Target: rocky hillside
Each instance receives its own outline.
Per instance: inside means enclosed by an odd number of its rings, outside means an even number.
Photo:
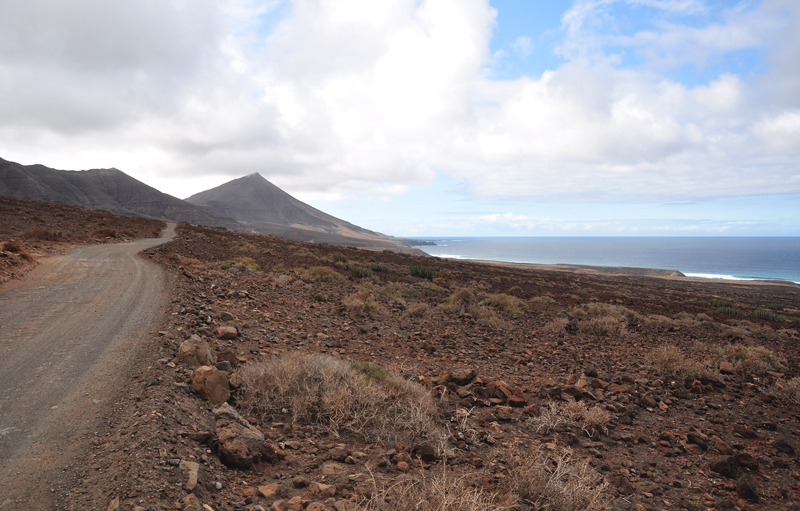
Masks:
[[[677,278],[606,276],[495,266],[307,244],[269,237],[182,227],[176,240],[147,253],[174,274],[176,295],[138,373],[100,426],[73,488],[57,489],[64,509],[312,510],[665,509],[796,509],[800,498],[800,354],[800,293],[797,285],[703,282]]]
[[[100,209],[123,215],[133,215],[177,222],[184,221],[197,225],[218,226],[234,228],[237,224],[234,220],[163,193],[131,177],[117,169],[96,169],[81,171],[62,171],[39,165],[26,166],[0,159],[0,194],[49,201],[57,201],[96,210]]]

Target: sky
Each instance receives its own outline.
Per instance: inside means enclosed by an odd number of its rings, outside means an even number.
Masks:
[[[113,167],[180,199],[255,171],[308,204],[364,227],[399,236],[800,236],[800,2],[793,0],[103,0],[5,0],[0,3],[0,158],[70,170]]]

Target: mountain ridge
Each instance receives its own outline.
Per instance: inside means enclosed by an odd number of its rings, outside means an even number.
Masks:
[[[257,172],[247,175],[183,200],[164,193],[114,168],[71,171],[53,169],[40,164],[24,165],[0,158],[0,195],[55,201],[122,214],[215,227],[223,227],[231,230],[279,236],[301,241],[357,246],[367,248],[401,248],[426,243],[416,240],[394,237],[368,230],[332,216],[298,200],[271,183]]]

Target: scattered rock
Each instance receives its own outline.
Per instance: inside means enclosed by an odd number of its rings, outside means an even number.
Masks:
[[[199,394],[203,399],[207,399],[212,405],[217,405],[226,402],[230,397],[230,392],[228,380],[225,374],[215,367],[209,366],[201,366],[193,372],[191,379],[193,390]]]
[[[739,497],[748,501],[755,503],[759,502],[760,498],[758,488],[758,484],[753,476],[746,475],[739,480],[736,485],[736,492]]]
[[[180,362],[192,368],[200,366],[211,366],[215,364],[216,360],[213,352],[207,342],[195,334],[181,344],[178,350],[178,358]]]
[[[452,371],[449,376],[449,380],[459,385],[465,385],[471,382],[475,377],[477,373],[474,369],[469,369],[459,368]]]
[[[233,326],[220,326],[215,329],[215,332],[218,337],[222,339],[235,339],[239,334],[238,329]]]
[[[730,456],[726,456],[713,459],[709,466],[711,470],[721,475],[730,479],[736,479],[740,473],[740,469],[734,457]]]
[[[183,476],[184,482],[183,486],[186,491],[193,492],[198,483],[199,467],[199,463],[188,461],[180,461],[179,467]]]
[[[220,453],[227,462],[235,466],[245,467],[250,465],[255,457],[260,451],[265,439],[262,433],[251,425],[229,405],[226,403],[214,410],[214,414],[216,421],[216,433],[219,444]]]

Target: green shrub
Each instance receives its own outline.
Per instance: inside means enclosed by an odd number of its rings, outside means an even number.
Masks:
[[[409,269],[412,276],[429,280],[433,280],[435,276],[434,270],[430,267],[422,265],[410,265]]]
[[[382,273],[389,272],[390,268],[386,265],[381,263],[373,263],[370,265],[370,269],[374,272],[378,273]]]
[[[389,378],[389,373],[379,366],[365,362],[352,362],[350,367],[352,367],[364,375],[368,381],[375,380],[373,381],[382,382]]]
[[[232,268],[240,270],[258,270],[259,266],[253,259],[246,257],[242,257],[235,260],[224,261],[217,264],[221,269],[226,270]]]
[[[332,259],[333,263],[341,262],[345,263],[348,262],[348,258],[343,254],[339,253],[333,254]]]
[[[353,266],[351,269],[351,275],[356,278],[367,278],[372,277],[372,271],[368,268],[363,267],[359,266]]]
[[[777,314],[771,310],[765,309],[759,309],[749,314],[749,315],[756,318],[769,321],[786,321],[786,317],[782,315]]]

